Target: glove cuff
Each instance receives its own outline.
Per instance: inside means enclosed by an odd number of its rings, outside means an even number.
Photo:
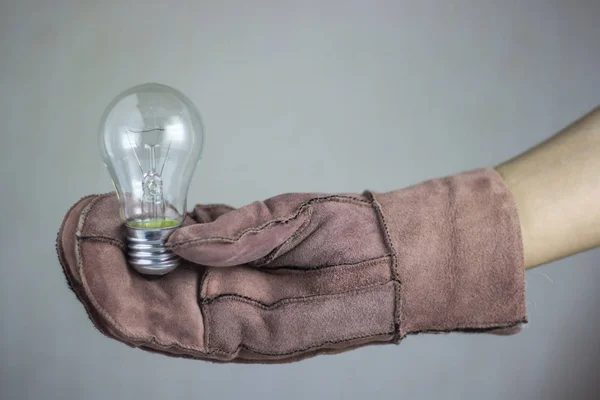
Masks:
[[[444,178],[431,180],[403,189],[383,194],[374,194],[375,204],[380,212],[388,242],[394,255],[394,279],[400,282],[396,299],[395,321],[399,338],[412,333],[435,331],[491,331],[507,328],[514,328],[503,333],[516,333],[521,323],[527,322],[525,292],[523,249],[520,226],[516,207],[511,194],[498,172],[491,168],[475,170]]]

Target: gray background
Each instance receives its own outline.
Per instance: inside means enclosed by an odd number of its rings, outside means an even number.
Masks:
[[[0,399],[168,399],[172,398],[265,399],[439,398],[446,399],[553,399],[594,397],[600,362],[599,338],[598,249],[526,273],[530,323],[519,336],[505,338],[483,335],[426,335],[408,338],[399,346],[378,346],[283,366],[216,365],[149,354],[104,338],[89,322],[84,311],[66,285],[53,248],[56,232],[67,208],[83,195],[112,190],[96,144],[96,128],[105,105],[124,88],[147,81],[161,82],[183,90],[200,108],[207,130],[207,146],[190,191],[189,202],[226,202],[236,206],[287,191],[338,191],[391,190],[434,177],[501,162],[551,135],[600,102],[600,2],[595,0],[461,1],[161,1],[35,2],[20,0],[0,4],[0,105],[2,197],[0,307]]]

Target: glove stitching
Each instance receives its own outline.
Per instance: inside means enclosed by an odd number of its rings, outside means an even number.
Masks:
[[[323,268],[314,268],[302,270],[303,269],[289,269],[289,273],[293,275],[309,275],[317,276],[331,273],[330,269],[336,268],[339,272],[354,269],[361,269],[380,264],[388,264],[391,260],[391,255],[386,255],[386,256],[360,262],[349,264],[340,264],[332,266],[327,266]],[[225,294],[217,294],[219,295],[205,296],[201,296],[201,300],[206,301],[214,299]],[[260,272],[271,275],[279,275],[272,272],[274,270],[268,269],[264,269]],[[207,284],[204,284],[202,293],[212,293]],[[358,286],[347,291],[351,291],[362,286]],[[209,271],[215,271],[212,267]],[[386,278],[386,281],[390,281],[390,278]],[[284,267],[277,269],[279,270],[284,269]],[[255,301],[259,302],[261,301],[257,300]]]
[[[261,270],[266,273],[273,272],[281,270],[289,270],[290,272],[303,273],[301,274],[307,273],[318,272],[326,269],[340,267],[349,267],[361,264],[366,263],[365,265],[371,265],[376,264],[381,261],[391,259],[392,255],[393,254],[389,253],[382,256],[353,263],[325,265],[311,267],[289,266],[285,266],[271,267]]]
[[[121,250],[126,251],[126,246],[124,242],[120,240],[111,237],[100,235],[96,236],[77,236],[77,239],[81,241],[94,241],[108,243],[120,248]]]
[[[244,349],[259,355],[270,356],[290,356],[307,351],[320,349],[322,346],[330,344],[337,344],[349,341],[363,339],[385,335],[395,335],[396,331],[394,330],[361,336],[358,336],[346,339],[324,341],[320,344],[315,345],[290,352],[282,353],[268,353],[257,350],[241,343],[234,352],[229,352],[222,350],[212,351],[207,354],[213,353],[227,355],[229,356],[238,353],[240,349]],[[435,330],[415,332],[409,334],[414,335],[422,333],[449,333],[457,331],[466,332],[483,332],[512,327],[519,324],[498,325],[498,323],[491,323],[489,324],[482,324],[480,328],[460,328],[449,330]]]
[[[210,204],[204,205],[200,204],[196,204],[194,208],[207,209],[222,208],[226,208],[230,210],[235,210],[235,208],[231,206],[225,204],[221,204],[213,203],[215,204]]]
[[[233,238],[225,237],[215,237],[192,239],[188,239],[177,242],[167,244],[167,247],[173,249],[179,247],[185,247],[198,243],[218,241],[233,243],[237,242],[245,235],[251,233],[256,233],[269,227],[276,224],[283,224],[298,218],[309,206],[315,203],[326,202],[331,201],[345,203],[351,203],[362,206],[371,206],[371,203],[367,201],[354,198],[336,195],[313,198],[303,203],[299,206],[294,214],[275,219],[269,220],[259,227],[252,227],[243,231]]]
[[[334,299],[350,294],[356,294],[373,290],[379,287],[382,287],[394,281],[387,279],[358,288],[336,293],[311,295],[307,296],[300,296],[292,298],[288,298],[277,301],[270,305],[265,304],[257,300],[238,294],[227,294],[219,295],[213,298],[207,299],[203,299],[201,303],[208,305],[212,303],[230,301],[237,301],[253,305],[264,310],[274,310],[288,305],[300,303],[308,303],[321,300]]]
[[[250,264],[255,267],[260,267],[265,266],[272,262],[276,258],[282,255],[281,251],[285,245],[294,240],[304,232],[306,228],[308,228],[310,220],[305,224],[307,225],[300,228],[287,240],[275,249],[269,254],[261,259],[251,262]],[[312,199],[305,203],[300,206],[301,207],[306,203],[309,210],[313,210],[312,204],[310,204],[312,200],[327,199],[327,197],[321,197]],[[357,205],[363,206],[367,206],[373,208],[370,202],[363,200],[358,200],[362,204],[358,204],[351,201],[347,203],[353,203]],[[344,197],[344,199],[349,199],[356,200],[358,199],[352,198]],[[320,203],[325,201],[317,201]],[[345,203],[347,201],[341,201]],[[272,269],[279,268],[276,267]]]
[[[312,205],[306,206],[308,216],[305,222],[291,236],[280,245],[272,251],[266,256],[258,260],[251,262],[252,266],[257,267],[265,266],[272,261],[278,256],[281,255],[281,250],[284,246],[293,241],[299,236],[303,234],[310,225],[313,209]]]
[[[301,297],[290,299],[284,299],[275,303],[271,306],[266,306],[261,303],[249,298],[243,296],[232,294],[231,297],[210,299],[209,301],[203,301],[203,306],[208,310],[208,305],[213,302],[220,301],[236,301],[249,304],[267,311],[271,311],[284,306],[300,303],[309,303],[321,300],[327,300],[339,298],[350,294],[371,291],[394,281],[387,280],[383,283],[370,285],[362,288],[340,293],[328,295],[320,295]],[[255,350],[244,344],[240,343],[232,353],[220,348],[210,349],[206,346],[207,354],[221,354],[229,356],[236,355],[242,347],[257,354],[270,356],[285,355],[291,355],[295,353],[305,352],[313,348],[318,348],[328,344],[340,343],[353,340],[364,339],[385,334],[395,334],[395,327],[393,323],[389,332],[364,335],[347,339],[329,340],[317,345],[312,345],[306,348],[301,349],[286,353],[265,353]],[[206,319],[210,321],[210,312],[205,312]],[[210,337],[210,332],[207,328],[205,331]]]
[[[107,329],[99,324],[92,315],[93,311],[88,303],[84,300],[84,296],[81,295],[82,288],[79,283],[72,281],[70,269],[63,251],[62,236],[66,222],[75,208],[84,200],[98,196],[94,194],[92,195],[88,195],[83,197],[72,206],[69,208],[58,232],[55,244],[55,248],[64,274],[66,278],[67,284],[70,289],[75,295],[78,300],[83,306],[88,318],[97,329],[104,335],[110,338],[112,338],[111,334],[109,334]]]
[[[371,334],[362,335],[349,338],[329,340],[321,342],[318,344],[287,352],[275,352],[273,353],[263,352],[243,344],[238,345],[236,349],[232,352],[228,352],[224,350],[220,349],[211,350],[208,354],[219,354],[229,356],[236,355],[240,349],[244,349],[259,355],[268,356],[293,356],[293,355],[319,349],[326,345],[338,344],[355,340],[365,339],[385,335],[392,335],[396,332],[393,330]]]
[[[396,250],[392,242],[387,223],[381,205],[377,200],[374,193],[366,190],[366,194],[372,199],[373,205],[379,217],[386,243],[392,254],[392,265],[391,272],[393,281],[398,282],[395,286],[395,299],[394,310],[395,332],[395,336],[394,340],[397,344],[401,338],[401,329],[403,318],[402,305],[403,307],[401,292],[403,286],[398,273],[398,258]]]
[[[199,302],[199,307],[201,314],[204,326],[204,347],[207,352],[209,351],[210,341],[210,327],[211,325],[210,314],[207,309],[206,305],[202,303],[202,301]]]
[[[308,214],[306,222],[302,224],[294,234],[283,243],[279,247],[283,246],[286,243],[292,238],[296,235],[301,234],[310,224],[311,219],[310,218],[312,214],[312,210],[311,208],[307,208],[307,214]],[[205,287],[207,292],[210,283],[212,279],[212,274],[210,274],[211,269],[209,269],[206,275],[205,280]]]

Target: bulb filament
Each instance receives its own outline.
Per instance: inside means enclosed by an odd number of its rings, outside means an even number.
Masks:
[[[143,201],[142,205],[144,214],[153,219],[164,217],[165,208],[163,198],[163,184],[161,175],[156,170],[156,148],[159,145],[146,145],[146,147],[150,161],[150,170],[144,174],[142,182],[143,190]]]
[[[171,141],[169,141],[164,161],[159,171],[157,171],[157,160],[156,149],[161,146],[158,144],[144,144],[150,163],[150,169],[145,173],[133,144],[132,149],[139,166],[142,176],[142,213],[145,219],[157,219],[165,217],[165,207],[163,195],[163,184],[162,175],[169,153],[171,145]],[[158,142],[162,139],[162,134],[165,129],[157,128],[156,129],[144,130],[140,131],[130,130],[130,132],[140,134],[158,131],[161,133]],[[128,138],[131,144],[131,140],[127,133]]]

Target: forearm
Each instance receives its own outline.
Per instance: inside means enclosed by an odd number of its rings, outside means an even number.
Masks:
[[[522,154],[496,167],[514,196],[520,220],[524,248],[525,266],[530,268],[580,252],[600,245],[600,106],[570,125],[546,141]]]

